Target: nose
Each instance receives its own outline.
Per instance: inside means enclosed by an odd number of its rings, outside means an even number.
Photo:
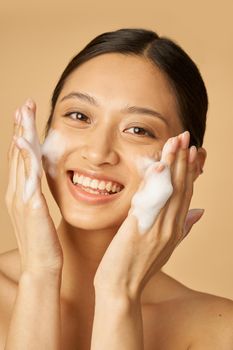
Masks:
[[[119,160],[119,156],[115,149],[114,148],[114,142],[108,136],[103,134],[94,135],[90,136],[86,142],[83,146],[81,150],[81,157],[87,161],[90,165],[99,166],[106,164],[115,165],[117,164]]]

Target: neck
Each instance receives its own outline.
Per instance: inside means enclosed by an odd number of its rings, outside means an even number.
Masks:
[[[86,302],[90,305],[94,305],[95,301],[95,294],[93,282],[96,271],[105,252],[114,236],[117,232],[118,228],[105,229],[101,230],[93,231],[72,227],[62,219],[57,231],[63,251],[64,261],[62,274],[61,297],[62,300],[72,305],[82,305]],[[162,271],[158,271],[154,277],[144,289],[143,294],[142,301],[145,301],[150,298],[150,288],[154,281],[157,285],[157,293],[159,294],[163,285],[163,281],[165,276]]]
[[[65,299],[74,302],[80,298],[81,301],[85,295],[85,297],[94,298],[94,289],[93,282],[96,271],[103,256],[110,243],[117,231],[117,228],[106,229],[94,231],[80,229],[71,226],[62,219],[57,231],[58,233],[64,256],[64,261],[62,275],[62,279],[61,296]]]

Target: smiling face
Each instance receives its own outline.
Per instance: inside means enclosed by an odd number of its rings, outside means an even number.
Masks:
[[[50,149],[54,147],[62,149],[57,151],[58,157],[53,165],[53,172],[49,172],[48,161],[44,163],[49,186],[65,220],[74,227],[90,230],[119,227],[127,215],[129,210],[132,197],[137,190],[142,179],[135,164],[138,157],[151,157],[156,160],[157,152],[161,150],[167,139],[184,131],[178,116],[175,95],[163,73],[146,59],[141,57],[111,53],[98,56],[84,63],[68,77],[55,106],[51,128],[52,132],[48,137],[48,145]],[[79,174],[90,175],[89,177],[115,182],[116,186],[112,189],[120,191],[116,194],[105,195],[106,200],[99,201],[94,194],[92,199],[82,199],[80,192],[76,193],[76,189],[71,180],[74,170]],[[57,143],[53,144],[55,138]]]

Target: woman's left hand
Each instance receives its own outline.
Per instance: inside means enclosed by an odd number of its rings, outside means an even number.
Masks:
[[[114,237],[107,249],[97,269],[94,280],[94,286],[96,291],[108,295],[110,293],[117,297],[121,296],[125,296],[133,300],[140,298],[143,289],[152,276],[159,271],[168,260],[177,246],[189,232],[191,228],[201,217],[204,211],[196,209],[188,211],[192,196],[194,179],[198,171],[197,156],[197,150],[195,146],[188,148],[190,136],[188,131],[173,139],[173,147],[172,152],[167,145],[172,143],[170,138],[163,147],[162,157],[170,168],[173,193],[159,213],[154,223],[150,229],[142,235],[139,231],[138,226],[137,218],[129,212],[127,217]],[[158,168],[158,172],[163,170]]]

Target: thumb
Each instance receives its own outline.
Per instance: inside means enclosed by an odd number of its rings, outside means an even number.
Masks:
[[[190,210],[189,210],[187,215],[186,218],[184,225],[184,231],[183,229],[184,234],[183,238],[189,233],[193,225],[200,220],[200,219],[204,213],[204,209],[192,209]]]

